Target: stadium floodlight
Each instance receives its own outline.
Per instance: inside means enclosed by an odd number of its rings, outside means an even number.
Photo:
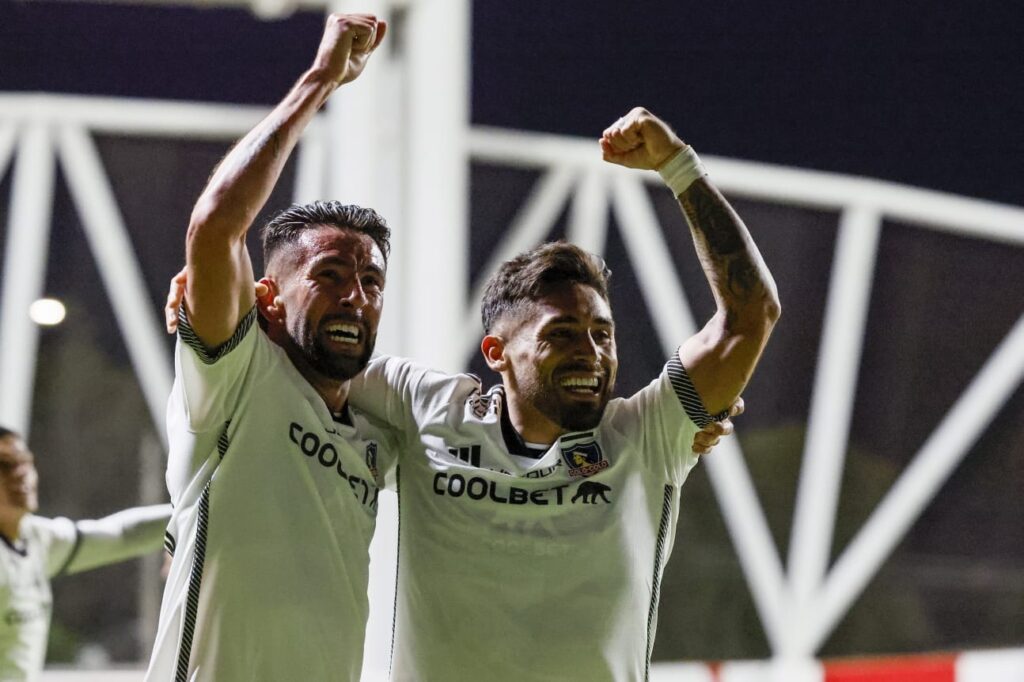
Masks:
[[[66,309],[63,303],[59,300],[51,298],[42,298],[33,302],[29,307],[28,313],[31,320],[41,326],[54,326],[59,324],[65,319],[66,313]]]

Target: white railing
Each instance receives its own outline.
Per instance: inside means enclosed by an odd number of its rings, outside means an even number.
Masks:
[[[827,564],[854,396],[867,306],[884,218],[1024,249],[1024,209],[877,181],[706,156],[704,160],[716,184],[730,196],[836,210],[841,215],[827,306],[787,567],[775,547],[736,440],[728,438],[708,462],[710,476],[774,655],[788,660],[812,657],[999,409],[1017,391],[1024,374],[1024,317],[1016,323],[913,459],[896,484],[830,570]],[[242,134],[264,113],[260,108],[48,95],[0,95],[0,174],[16,155],[3,274],[0,327],[0,421],[25,429],[35,373],[36,329],[23,313],[31,301],[41,296],[56,162],[63,168],[157,429],[162,435],[163,403],[171,382],[171,364],[163,343],[159,312],[149,304],[129,235],[91,136],[96,133],[229,140]],[[607,206],[614,211],[649,310],[675,310],[677,314],[655,316],[653,323],[666,354],[697,328],[643,183],[656,178],[601,163],[593,141],[477,127],[468,136],[468,156],[475,160],[541,170],[541,177],[492,253],[484,276],[505,258],[542,240],[569,201],[569,237],[596,252],[605,250]],[[428,289],[406,280],[397,290],[389,286],[389,310],[456,308],[449,318],[463,321],[445,337],[464,340],[449,351],[460,365],[477,347],[479,289],[439,302]],[[307,200],[327,187],[324,124],[316,121],[300,145],[295,197]],[[465,243],[446,243],[443,238],[430,246],[433,253],[466,252]],[[378,536],[394,540],[384,511]],[[381,336],[381,349],[400,348],[402,341]]]

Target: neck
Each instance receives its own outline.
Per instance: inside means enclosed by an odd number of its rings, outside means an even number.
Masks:
[[[309,376],[304,374],[305,378],[317,391],[325,403],[332,415],[339,415],[343,410],[348,398],[350,383],[349,381],[340,381],[325,379],[321,375]]]
[[[510,393],[506,387],[507,408],[510,421],[512,425],[523,440],[530,443],[549,445],[556,440],[567,431],[546,417],[530,405],[521,403],[514,394]]]
[[[286,352],[299,373],[312,385],[323,400],[332,414],[339,414],[342,410],[347,401],[350,385],[349,380],[340,380],[327,377],[309,365],[302,354],[300,349],[293,344],[283,345]]]
[[[15,541],[19,538],[20,526],[21,521],[28,511],[21,509],[4,509],[0,511],[0,533],[11,542]]]
[[[327,377],[308,364],[301,350],[283,330],[272,328],[267,332],[270,339],[283,348],[294,366],[299,372],[315,389],[324,401],[329,411],[333,414],[340,414],[348,399],[350,380],[340,380]]]
[[[296,362],[296,367],[303,376],[315,389],[324,401],[329,411],[334,415],[341,413],[348,399],[350,384],[349,380],[338,380],[325,377],[305,364],[300,365]]]

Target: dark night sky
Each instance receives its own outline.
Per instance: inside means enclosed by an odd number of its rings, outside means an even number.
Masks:
[[[643,104],[672,121],[685,139],[707,153],[876,177],[1019,205],[1024,204],[1024,58],[1024,7],[1012,2],[826,2],[767,3],[751,0],[706,3],[519,0],[481,0],[474,3],[472,120],[477,123],[592,136],[634,104]],[[277,100],[312,57],[323,19],[316,13],[302,13],[283,21],[260,22],[244,11],[90,5],[0,0],[0,90],[49,91],[271,104]]]

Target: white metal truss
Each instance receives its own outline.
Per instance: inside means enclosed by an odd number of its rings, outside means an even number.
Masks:
[[[35,360],[38,343],[38,330],[27,315],[28,306],[42,294],[55,174],[51,133],[44,123],[26,121],[18,145],[19,161],[14,171],[7,234],[8,243],[5,256],[0,307],[0,374],[4,387],[0,394],[0,420],[27,434],[28,416],[35,374]]]
[[[1024,376],[1024,317],[1012,328],[833,567],[828,560],[876,253],[883,217],[1024,249],[1024,209],[871,180],[709,157],[704,159],[717,185],[730,196],[836,210],[841,216],[814,391],[787,571],[773,541],[737,442],[728,438],[706,465],[772,650],[777,657],[796,660],[814,655],[998,410],[1019,387]],[[0,173],[14,159],[0,314],[0,421],[25,429],[35,369],[36,330],[25,318],[26,305],[42,293],[56,159],[64,171],[158,431],[162,433],[163,398],[169,389],[171,364],[163,349],[158,311],[150,309],[128,234],[91,136],[96,133],[230,140],[246,132],[263,113],[262,109],[79,97],[1,95],[0,100]],[[649,309],[675,313],[655,316],[655,329],[666,355],[697,328],[684,291],[680,287],[644,184],[657,178],[603,164],[592,141],[476,127],[457,149],[463,158],[539,170],[542,175],[490,256],[483,279],[505,258],[544,239],[566,205],[570,206],[569,236],[597,253],[605,249],[609,206],[622,226],[624,243]],[[416,222],[414,244],[391,265],[422,264],[389,284],[389,312],[426,311],[398,336],[381,336],[382,350],[400,350],[443,337],[449,344],[434,342],[433,361],[460,368],[477,347],[479,283],[471,290],[466,280],[464,218],[458,204],[447,227],[433,229],[430,215]],[[305,201],[333,188],[328,132],[323,119],[314,123],[300,145],[295,198]],[[429,196],[402,205],[402,215],[439,209]],[[435,280],[439,264],[458,271],[444,274],[441,290],[415,284]],[[424,168],[410,175],[410,183],[423,181]],[[465,167],[454,176],[456,186],[465,179]]]
[[[171,363],[162,340],[161,315],[153,309],[125,225],[91,135],[101,132],[143,136],[168,134],[195,139],[233,138],[256,123],[264,112],[256,108],[228,107],[198,108],[194,105],[80,97],[66,98],[37,95],[0,95],[0,131],[19,131],[10,205],[0,307],[0,370],[4,390],[0,392],[0,421],[28,435],[39,331],[26,314],[29,304],[43,294],[56,164],[59,160],[134,368],[158,435],[166,438],[162,422],[172,377]],[[10,134],[0,134],[0,161],[4,161],[6,141]]]
[[[840,223],[816,375],[793,524],[788,563],[794,608],[801,612],[800,625],[805,626],[828,565],[850,425],[854,404],[875,259],[881,227],[881,216],[872,208],[857,204],[844,210]],[[794,627],[789,633],[797,639],[803,634]]]

